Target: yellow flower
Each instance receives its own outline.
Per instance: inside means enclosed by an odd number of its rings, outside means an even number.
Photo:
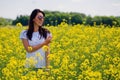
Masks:
[[[23,26],[20,22],[15,25],[18,27],[22,27]]]
[[[36,59],[35,61],[35,57],[31,57],[26,59],[26,63],[28,64],[28,67],[34,67],[36,65],[37,61]]]
[[[27,80],[27,77],[25,76],[21,76],[21,80]]]
[[[44,46],[41,48],[45,51],[46,51],[50,48],[48,46]]]
[[[32,47],[30,45],[28,48],[29,51],[32,51]]]
[[[12,80],[16,79],[25,80],[63,80],[61,79],[68,80],[76,79],[79,80],[109,80],[107,79],[119,80],[120,78],[119,73],[120,75],[120,38],[119,33],[120,35],[120,29],[119,27],[115,28],[116,27],[109,28],[109,26],[104,27],[104,25],[101,25],[97,27],[86,26],[82,24],[78,24],[68,25],[64,19],[64,22],[55,27],[56,26],[45,27],[50,30],[54,36],[53,38],[53,42],[50,44],[51,54],[48,55],[48,60],[50,61],[48,66],[49,72],[46,68],[46,66],[43,67],[43,69],[34,69],[34,68],[38,62],[40,60],[44,59],[45,56],[43,56],[38,52],[34,54],[30,57],[26,59],[26,52],[23,45],[22,44],[20,39],[19,41],[18,35],[20,35],[20,33],[24,28],[25,30],[29,27],[20,27],[20,25],[13,28],[12,26],[8,26],[4,27],[0,26],[0,34],[1,32],[0,41],[0,67],[1,67],[0,71],[2,75],[0,75],[0,80]],[[44,52],[48,50],[49,50],[49,46],[45,46],[41,48]],[[33,50],[32,46],[28,46],[30,47],[27,47],[28,51],[33,51]],[[25,67],[29,67],[30,68],[25,68]]]

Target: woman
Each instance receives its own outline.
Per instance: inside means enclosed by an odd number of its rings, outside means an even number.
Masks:
[[[52,37],[49,31],[41,26],[43,26],[43,25],[45,14],[44,12],[38,9],[34,9],[36,10],[33,10],[30,16],[29,25],[29,26],[28,30],[25,30],[21,32],[20,37],[22,41],[23,45],[25,48],[27,52],[26,57],[27,58],[26,63],[26,67],[31,67],[40,68],[44,68],[46,67],[47,69],[49,64],[48,57],[47,57],[49,53],[49,44],[51,41]],[[43,48],[44,46],[48,46],[47,49],[47,50],[46,52]]]

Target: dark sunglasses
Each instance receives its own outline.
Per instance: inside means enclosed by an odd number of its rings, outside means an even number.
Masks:
[[[38,16],[38,20],[39,18],[40,20],[45,18],[43,17],[45,16]]]

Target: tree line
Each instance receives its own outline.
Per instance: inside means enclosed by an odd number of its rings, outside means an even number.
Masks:
[[[44,25],[51,25],[55,26],[61,23],[61,22],[65,22],[72,25],[77,24],[92,25],[90,26],[97,25],[102,25],[100,24],[107,26],[120,26],[120,16],[97,16],[91,17],[89,14],[88,16],[83,13],[72,12],[68,13],[66,12],[52,11],[48,11],[46,10],[44,11],[46,15],[45,16],[45,20]],[[19,15],[21,16],[17,16],[15,20],[0,18],[0,25],[17,25],[15,24],[20,23],[24,26],[28,25],[29,17],[29,15]]]

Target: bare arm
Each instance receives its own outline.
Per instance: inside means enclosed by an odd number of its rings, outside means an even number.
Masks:
[[[44,42],[35,46],[30,46],[27,39],[22,39],[23,44],[27,52],[33,52],[43,47],[44,45],[48,45],[51,41],[52,38],[50,37],[48,37]],[[33,48],[30,50],[29,47]]]

